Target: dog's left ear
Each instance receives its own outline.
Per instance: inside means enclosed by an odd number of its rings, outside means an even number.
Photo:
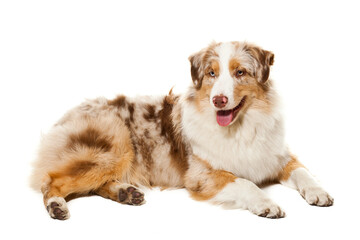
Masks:
[[[250,47],[250,53],[258,63],[257,66],[255,75],[259,83],[264,83],[268,80],[270,73],[270,66],[272,66],[274,62],[274,55],[271,51],[264,50],[258,47]]]

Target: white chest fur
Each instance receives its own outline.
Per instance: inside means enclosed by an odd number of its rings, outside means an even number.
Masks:
[[[281,115],[277,113],[269,114],[264,113],[258,110],[249,110],[240,122],[227,127],[222,127],[217,124],[215,113],[211,111],[199,113],[195,107],[188,103],[184,103],[183,108],[182,125],[185,136],[190,143],[194,154],[207,161],[213,168],[225,170],[234,173],[237,177],[245,178],[256,183],[260,183],[266,180],[276,177],[288,160],[288,152],[284,142],[284,133]]]

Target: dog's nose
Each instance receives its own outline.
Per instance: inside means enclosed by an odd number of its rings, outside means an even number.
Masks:
[[[214,96],[212,100],[213,100],[213,102],[214,106],[218,108],[222,108],[225,107],[228,102],[228,98],[226,96],[220,95],[216,95],[218,96]]]

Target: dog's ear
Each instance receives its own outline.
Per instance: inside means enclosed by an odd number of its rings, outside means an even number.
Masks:
[[[200,50],[202,51],[196,53],[192,55],[188,58],[191,64],[191,76],[196,89],[198,90],[201,88],[204,75],[204,65],[203,67],[204,50]]]
[[[271,52],[260,48],[255,46],[253,46],[249,48],[250,55],[251,54],[257,62],[256,73],[255,71],[255,76],[260,83],[264,83],[268,80],[270,73],[270,66],[273,65],[274,61],[274,54]]]

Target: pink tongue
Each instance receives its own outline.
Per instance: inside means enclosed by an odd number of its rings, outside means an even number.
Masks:
[[[233,112],[232,110],[229,110],[225,111],[218,111],[217,114],[217,123],[221,126],[227,126],[232,122],[233,118]]]

